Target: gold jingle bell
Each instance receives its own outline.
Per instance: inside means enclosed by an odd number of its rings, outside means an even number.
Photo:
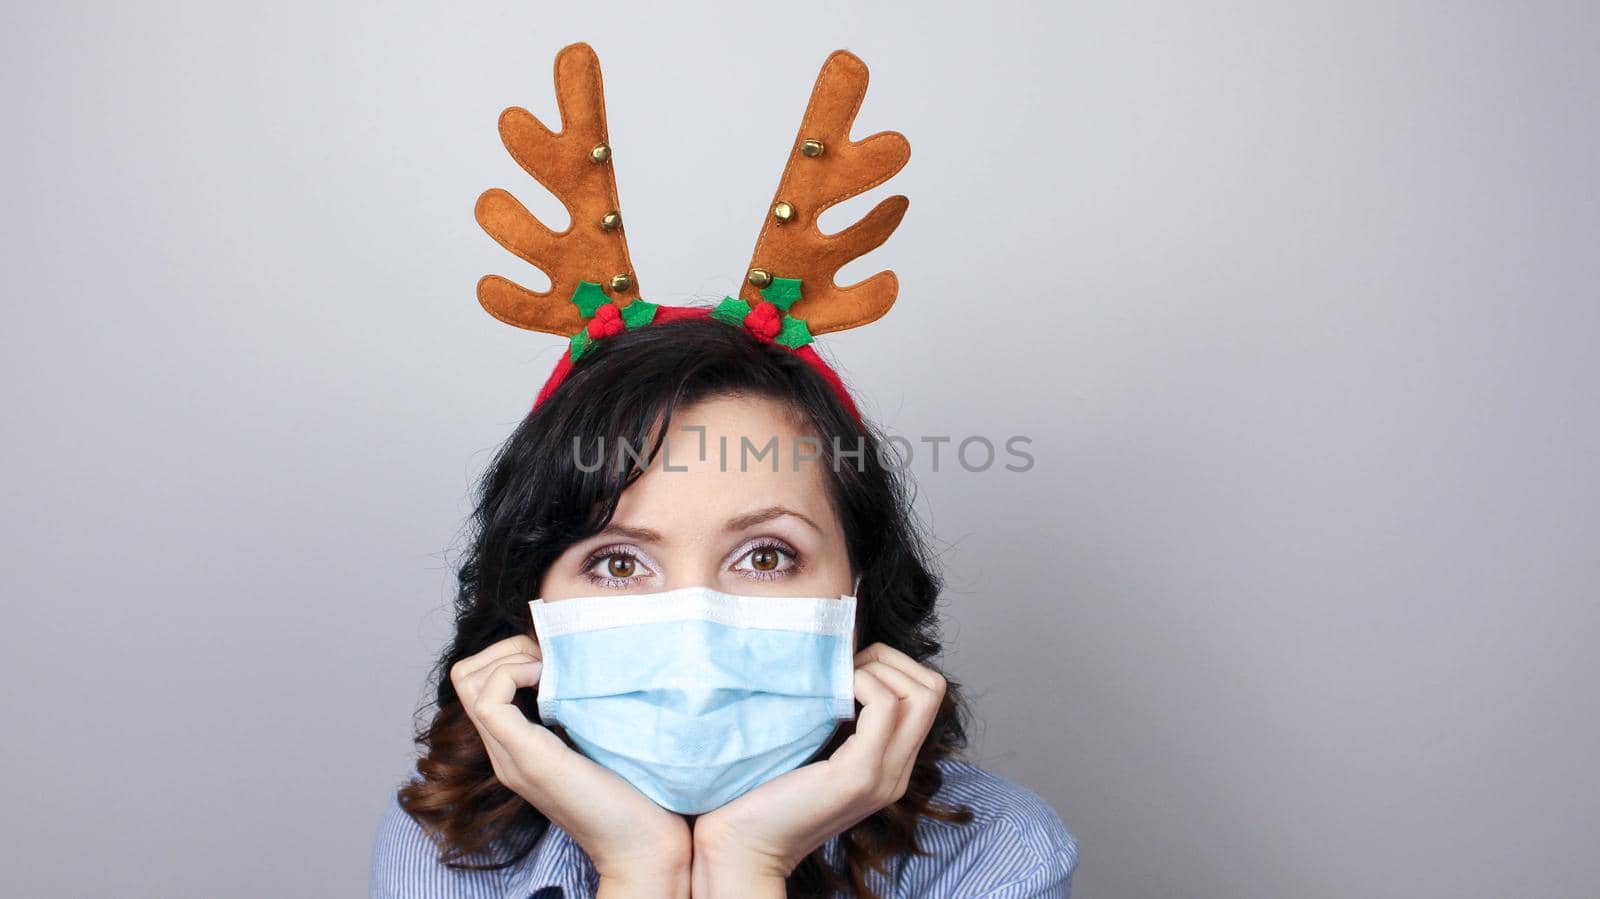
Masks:
[[[795,215],[795,210],[792,204],[785,201],[778,201],[772,208],[772,214],[777,221],[781,223],[786,223],[792,220]]]
[[[757,268],[749,270],[748,279],[749,283],[759,288],[769,286],[772,282],[772,275],[765,270]]]
[[[611,149],[606,143],[602,143],[595,146],[591,151],[590,156],[592,160],[597,163],[605,163],[611,158]]]
[[[601,229],[608,232],[617,230],[621,225],[621,219],[620,214],[616,211],[612,211],[605,214],[602,218],[600,223]]]
[[[803,141],[800,148],[803,155],[810,158],[820,157],[824,151],[824,146],[822,142],[814,139],[808,139]]]
[[[625,273],[614,275],[610,281],[613,292],[623,292],[630,289],[633,283],[631,277]]]

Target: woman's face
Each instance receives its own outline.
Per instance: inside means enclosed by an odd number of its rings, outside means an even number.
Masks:
[[[783,596],[834,596],[851,593],[852,586],[843,528],[827,496],[828,462],[822,458],[822,446],[795,425],[781,404],[759,397],[717,397],[677,410],[665,444],[646,472],[625,490],[607,529],[570,547],[547,569],[538,594],[547,601],[602,594],[649,593],[701,585],[732,594]],[[616,447],[606,444],[606,460],[613,459]],[[768,445],[776,437],[777,465]],[[591,465],[595,448],[589,447],[584,458]]]

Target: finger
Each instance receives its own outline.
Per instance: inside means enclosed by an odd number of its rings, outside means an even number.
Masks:
[[[512,773],[514,769],[511,756],[494,734],[483,723],[474,698],[469,699],[465,691],[458,689],[458,699],[467,715],[468,719],[484,746],[496,775],[504,785],[515,790]]]
[[[492,704],[480,702],[477,714],[477,725],[488,746],[492,744],[499,749],[501,765],[521,788],[518,793],[534,802],[528,792],[546,793],[553,778],[563,778],[568,764],[576,755],[549,729],[528,719],[518,706],[510,704]],[[534,803],[543,809],[541,802]]]
[[[863,704],[857,719],[855,729],[828,761],[829,767],[838,769],[829,776],[843,790],[860,800],[870,799],[874,807],[881,807],[879,800],[895,782],[898,771],[886,770],[885,763],[888,744],[896,728],[903,704],[897,695],[879,680],[871,670],[856,668],[854,688],[857,699]]]
[[[498,667],[507,664],[534,664],[542,666],[541,661],[526,653],[517,652],[497,659],[473,674],[467,676],[458,688],[458,694],[464,694],[467,702],[475,702],[489,678]],[[533,683],[526,686],[536,686],[537,680]]]
[[[854,663],[858,666],[875,659],[904,672],[929,688],[935,689],[942,694],[944,690],[944,678],[930,668],[919,663],[903,652],[879,641],[857,652]]]
[[[854,692],[863,707],[857,718],[854,731],[835,752],[833,758],[849,764],[868,764],[875,770],[881,770],[881,762],[900,715],[900,698],[871,672],[865,669],[855,669]]]
[[[511,705],[518,689],[537,686],[543,663],[523,657],[498,662],[477,679],[478,692],[473,705],[478,708],[496,705]]]
[[[457,695],[464,706],[470,708],[477,698],[484,681],[496,665],[508,660],[523,662],[531,661],[533,657],[528,653],[513,652],[508,654],[482,658],[475,657],[470,661],[470,667],[465,663],[452,670],[451,681]]]
[[[519,652],[542,657],[538,644],[530,635],[520,634],[499,641],[472,655],[456,663],[451,670],[451,678],[454,683],[459,677],[465,677],[477,672],[501,657]]]
[[[463,674],[470,674],[479,670],[496,659],[514,653],[536,654],[540,649],[537,643],[529,634],[519,634],[497,641],[459,663]]]
[[[518,794],[548,815],[551,810],[548,794],[549,777],[563,777],[560,764],[570,752],[552,732],[542,726],[527,720],[515,706],[498,706],[497,710],[473,722],[489,756],[494,773],[501,783]]]
[[[496,659],[480,670],[463,678],[455,683],[457,695],[462,704],[470,710],[479,697],[484,682],[497,665],[509,662],[516,663],[526,663],[534,661],[531,656],[523,653],[516,653]]]
[[[552,760],[569,751],[559,737],[546,728],[528,719],[517,706],[509,705],[481,705],[477,717],[477,725],[486,738],[486,745],[492,740],[503,752],[512,768],[527,777],[535,773],[548,774],[553,768]]]
[[[906,705],[905,716],[916,719],[926,718],[927,724],[931,723],[943,697],[943,690],[932,689],[902,671],[875,660],[862,667],[869,670],[885,684]]]
[[[897,784],[908,783],[911,772],[936,715],[940,700],[936,693],[903,672],[878,661],[873,661],[862,667],[884,682],[886,686],[898,696],[903,707],[895,732],[890,737],[885,758],[885,768],[893,773]]]
[[[903,652],[878,641],[856,654],[857,663],[871,665],[875,663],[890,666],[903,675],[914,678],[924,691],[913,700],[902,720],[901,731],[891,743],[891,751],[903,759],[898,788],[902,794],[913,772],[918,757],[942,705],[947,689],[947,683],[943,674],[929,666],[920,664]],[[893,678],[885,677],[886,682],[893,682]]]
[[[506,662],[494,666],[469,714],[487,745],[498,750],[500,762],[524,782],[533,782],[553,769],[552,758],[558,758],[565,745],[549,730],[529,720],[512,701],[518,688],[533,686],[537,681],[542,662]]]
[[[928,687],[904,672],[882,661],[874,660],[857,667],[870,671],[902,701],[912,701],[930,694]]]
[[[490,730],[474,717],[468,717],[483,744],[490,759],[492,767],[496,775],[504,785],[515,790],[515,764],[510,754]]]
[[[531,686],[537,683],[542,663],[527,660],[523,655],[521,660],[507,660],[496,663],[480,674],[468,680],[458,691],[458,698],[475,726],[481,727],[483,711],[489,705],[510,705],[520,684]],[[509,696],[499,695],[490,700],[485,700],[484,689],[493,675],[505,668],[511,691]]]

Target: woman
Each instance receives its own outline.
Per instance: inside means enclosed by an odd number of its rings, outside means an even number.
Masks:
[[[510,437],[482,480],[471,547],[460,570],[455,639],[439,659],[436,709],[420,735],[417,777],[400,789],[379,827],[372,863],[373,897],[769,896],[985,897],[1068,896],[1077,846],[1053,810],[1033,792],[955,757],[966,743],[961,691],[929,661],[940,651],[935,606],[940,584],[912,521],[904,485],[875,432],[855,416],[838,389],[794,352],[712,319],[663,321],[610,336],[587,352]],[[529,600],[556,608],[584,597],[652,595],[695,587],[776,604],[799,597],[855,598],[851,690],[859,708],[811,759],[697,815],[670,811],[543,723],[535,700],[545,662]],[[600,447],[638,447],[641,464],[605,464]],[[775,443],[779,454],[759,458],[742,447],[767,448]]]

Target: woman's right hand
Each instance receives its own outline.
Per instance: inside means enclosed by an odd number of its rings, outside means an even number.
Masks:
[[[569,833],[592,859],[601,877],[600,896],[688,896],[692,845],[690,828],[683,817],[660,807],[624,779],[572,749],[548,729],[529,720],[512,701],[518,688],[536,687],[542,668],[542,652],[534,639],[525,635],[507,638],[453,665],[449,677],[463,706],[488,751],[496,778]]]

